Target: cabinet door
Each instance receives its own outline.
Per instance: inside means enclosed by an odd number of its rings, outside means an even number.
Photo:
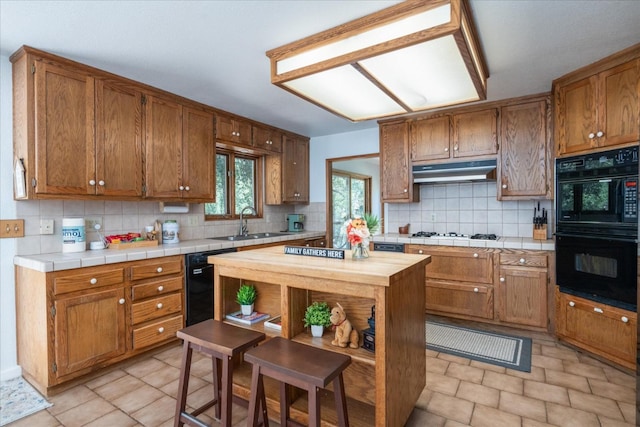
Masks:
[[[265,128],[257,126],[253,126],[252,135],[253,147],[260,148],[272,152],[278,152],[278,153],[282,151],[282,133],[275,130]]]
[[[95,187],[88,183],[94,179],[95,172],[94,97],[94,79],[88,75],[63,68],[41,61],[35,61],[35,121],[36,183],[35,192],[39,194],[72,195],[80,195],[95,194]]]
[[[539,327],[547,327],[547,276],[546,271],[534,269],[525,269],[502,267],[500,270],[499,289],[500,321]]]
[[[125,307],[124,288],[93,293],[81,296],[57,299],[54,303],[55,311],[54,328],[56,376],[61,377],[82,369],[91,367],[101,362],[124,354],[126,350],[125,319]]]
[[[603,137],[599,140],[601,146],[609,146],[626,143],[637,142],[640,138],[639,100],[640,82],[640,60],[635,60],[600,73],[599,78],[598,105],[598,130],[604,133]]]
[[[411,123],[410,128],[411,161],[421,161],[443,159],[448,159],[450,156],[450,116],[444,116],[435,118],[420,120]]]
[[[498,200],[538,197],[551,197],[549,171],[550,171],[547,147],[548,133],[547,121],[548,105],[546,99],[522,104],[506,106],[501,109],[500,156],[498,195]]]
[[[283,142],[283,181],[282,185],[283,197],[283,202],[308,203],[309,199],[309,142],[305,140],[293,138],[285,135]]]
[[[180,198],[182,194],[180,189],[182,166],[182,106],[174,102],[150,96],[146,100],[146,142],[145,158],[146,166],[146,196],[154,198]]]
[[[568,154],[588,150],[596,146],[596,137],[590,137],[591,134],[595,135],[595,127],[597,115],[596,106],[597,79],[595,75],[567,85],[557,87],[555,92],[556,104],[556,118],[555,125],[558,154]]]
[[[142,197],[142,178],[143,174],[142,151],[142,96],[139,91],[108,81],[96,80],[96,167],[93,179],[96,194],[108,196],[137,197]]]
[[[182,180],[181,186],[184,199],[214,202],[215,198],[215,163],[214,119],[213,114],[185,107],[183,107],[183,157]]]
[[[216,138],[220,140],[248,146],[251,146],[252,140],[251,132],[252,130],[250,123],[228,116],[218,114],[216,117]]]
[[[408,126],[405,121],[382,124],[380,127],[380,139],[381,193],[383,202],[410,202],[414,201],[414,191],[413,180],[410,162],[410,157],[408,135]]]
[[[460,114],[453,115],[453,157],[469,157],[494,154],[497,154],[497,109],[483,110]]]

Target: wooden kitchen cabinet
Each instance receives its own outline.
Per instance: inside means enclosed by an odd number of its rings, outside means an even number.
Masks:
[[[556,300],[557,334],[560,339],[604,358],[632,370],[636,370],[637,336],[637,313],[610,306],[561,292],[556,286]]]
[[[488,109],[456,114],[452,115],[452,146],[450,150],[452,158],[458,158],[473,157],[496,154],[498,150],[497,124],[498,116],[498,110],[495,108]]]
[[[551,199],[553,195],[551,180],[552,170],[551,166],[553,162],[550,151],[550,98],[546,96],[521,101],[501,108],[501,122],[497,196],[499,200],[514,200]]]
[[[559,156],[602,149],[623,144],[636,143],[640,138],[640,114],[639,110],[640,88],[640,48],[635,46],[554,80],[556,154]]]
[[[259,148],[271,152],[280,153],[282,150],[282,141],[283,135],[280,131],[270,128],[254,125],[252,129],[252,144],[254,148]]]
[[[285,203],[298,204],[309,204],[309,139],[301,137],[285,134],[282,141],[282,153],[267,156],[265,160],[265,194],[266,205],[277,205]]]
[[[385,122],[379,126],[380,135],[379,142],[380,146],[381,188],[381,196],[382,202],[389,203],[416,202],[419,201],[419,187],[413,183],[410,155],[408,129],[408,124],[404,121]]]
[[[44,395],[55,393],[64,383],[177,339],[174,333],[184,325],[184,271],[183,256],[174,256],[44,273],[16,265],[16,314],[18,361],[26,378]]]
[[[252,146],[252,127],[251,123],[240,118],[238,118],[221,114],[216,114],[215,119],[216,126],[215,134],[216,140],[219,140],[245,146]]]
[[[410,123],[410,141],[411,161],[416,162],[434,160],[449,159],[450,155],[451,124],[449,115],[437,117],[417,120]]]
[[[548,323],[547,297],[548,267],[548,253],[535,253],[524,251],[504,251],[499,254],[498,302],[499,300],[498,318],[503,322],[512,324],[546,328]]]
[[[193,109],[176,102],[155,96],[148,96],[145,103],[146,119],[146,197],[164,200],[178,200],[200,202],[211,202],[215,200],[215,144],[213,138],[213,113]]]

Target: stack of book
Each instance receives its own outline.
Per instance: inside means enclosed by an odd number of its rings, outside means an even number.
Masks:
[[[255,311],[249,315],[243,315],[241,311],[237,311],[226,315],[226,319],[243,324],[250,325],[258,322],[268,318],[270,314]]]

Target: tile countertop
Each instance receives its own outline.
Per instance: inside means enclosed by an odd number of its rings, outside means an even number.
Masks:
[[[236,241],[225,241],[208,238],[204,239],[183,241],[173,244],[165,244],[153,247],[144,247],[121,250],[105,249],[71,253],[53,253],[34,255],[19,255],[14,257],[14,265],[20,266],[42,272],[49,272],[138,260],[193,253],[235,247],[248,246],[267,243],[280,242],[285,245],[288,240],[312,238],[325,236],[325,232],[312,231],[260,239]]]
[[[554,240],[535,240],[530,238],[514,237],[501,237],[497,240],[456,239],[446,238],[412,237],[408,234],[386,233],[388,234],[377,235],[373,236],[373,242],[380,242],[430,245],[465,247],[480,247],[493,248],[516,249],[538,250],[555,251],[555,246]]]

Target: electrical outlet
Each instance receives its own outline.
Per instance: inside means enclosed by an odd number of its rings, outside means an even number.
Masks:
[[[40,222],[40,234],[43,235],[49,235],[54,234],[54,220],[52,219],[41,219]]]
[[[13,220],[0,220],[0,238],[9,238],[24,237],[24,219],[15,219]]]
[[[102,217],[85,217],[85,230],[88,231],[94,231],[96,230],[95,226],[99,224],[101,229],[102,229],[103,221]]]
[[[436,215],[435,213],[431,213],[431,222],[436,222]]]

